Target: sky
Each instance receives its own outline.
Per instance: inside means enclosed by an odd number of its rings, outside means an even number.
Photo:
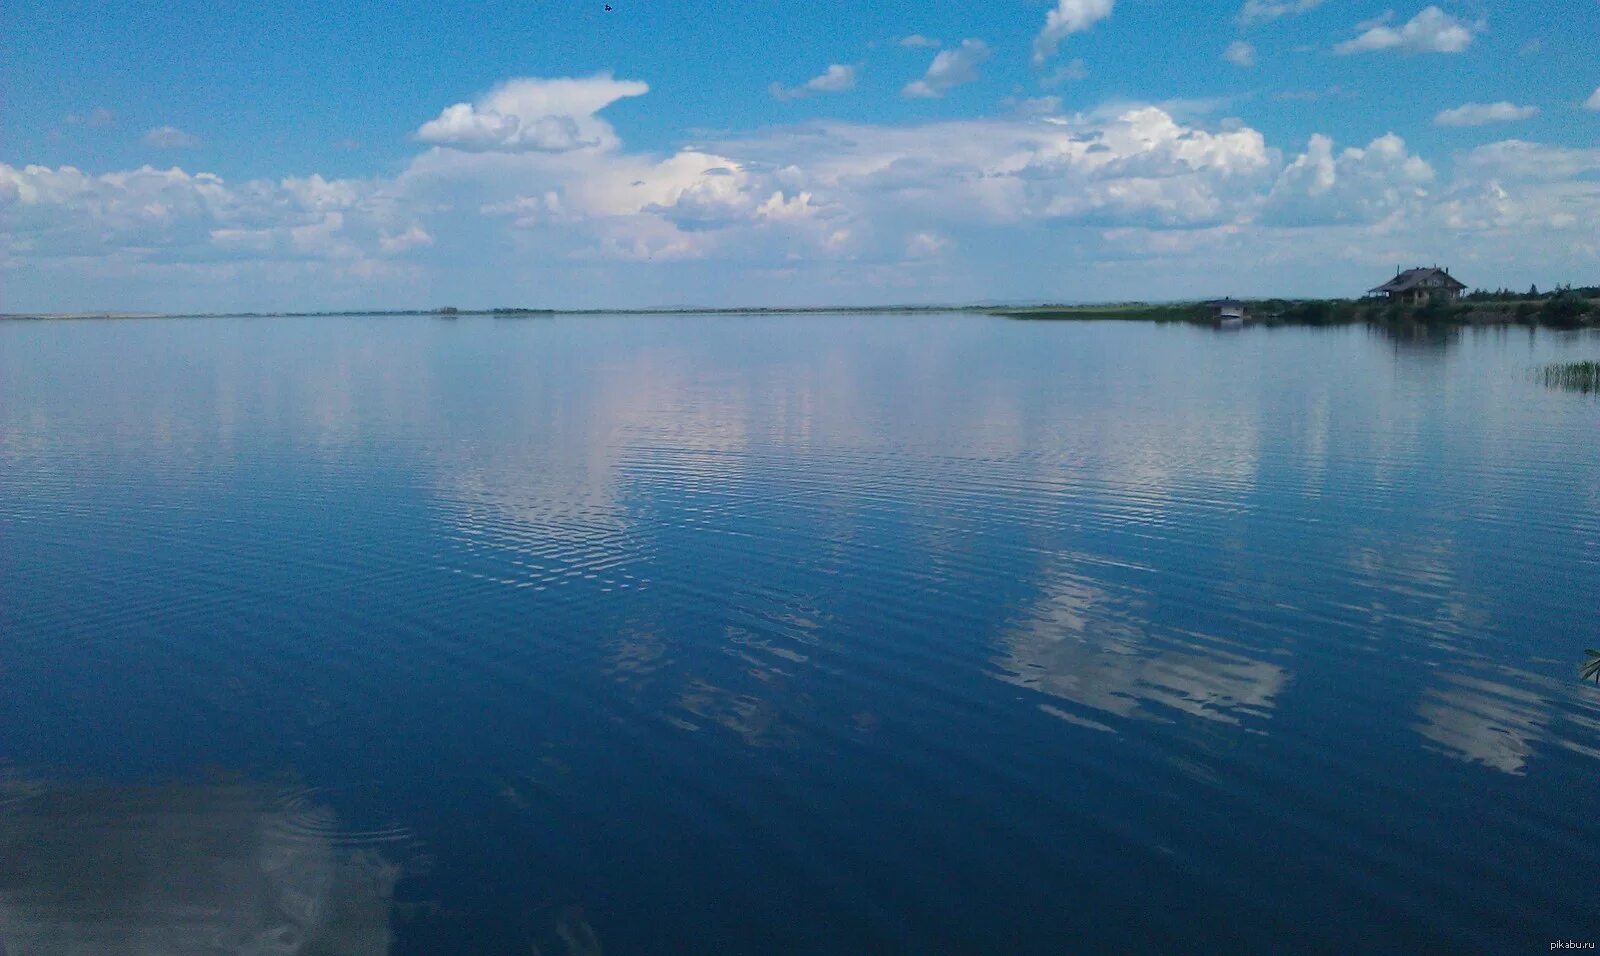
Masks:
[[[323,0],[253,5],[191,0],[7,0],[0,24],[0,311],[247,311],[373,308],[606,307],[1165,300],[1207,296],[1358,296],[1405,266],[1442,264],[1473,288],[1600,284],[1600,0],[1397,4],[1359,0],[1032,0],[804,5],[756,0],[531,0],[461,4]]]

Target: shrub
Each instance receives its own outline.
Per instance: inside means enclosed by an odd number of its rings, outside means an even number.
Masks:
[[[1563,328],[1572,328],[1581,325],[1584,319],[1593,309],[1592,303],[1570,292],[1564,292],[1549,298],[1539,310],[1540,320],[1547,325]]]

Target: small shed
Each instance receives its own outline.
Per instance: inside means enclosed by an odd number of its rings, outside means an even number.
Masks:
[[[1450,275],[1446,269],[1434,266],[1399,271],[1391,281],[1369,290],[1369,295],[1381,295],[1392,301],[1406,302],[1419,304],[1434,299],[1453,301],[1468,287]]]
[[[1246,317],[1246,308],[1244,302],[1228,298],[1211,301],[1207,305],[1213,319],[1220,322],[1242,323]]]

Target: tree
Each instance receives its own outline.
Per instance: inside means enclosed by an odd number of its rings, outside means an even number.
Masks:
[[[1539,294],[1536,284],[1530,286],[1530,289],[1528,293],[1528,298],[1537,298]]]
[[[1589,659],[1580,670],[1580,681],[1592,678],[1596,680],[1597,684],[1600,684],[1600,650],[1589,649],[1585,651],[1589,655]]]
[[[1546,300],[1540,310],[1541,321],[1548,325],[1568,328],[1577,327],[1593,307],[1588,301],[1570,293],[1563,292]]]

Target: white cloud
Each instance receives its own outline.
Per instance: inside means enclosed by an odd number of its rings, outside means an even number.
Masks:
[[[148,130],[142,137],[143,144],[148,147],[162,149],[173,149],[190,148],[199,145],[200,139],[173,126],[160,126]]]
[[[941,46],[940,40],[918,34],[914,34],[902,38],[896,41],[899,46],[907,48],[933,48]]]
[[[431,235],[414,223],[402,232],[391,235],[380,235],[379,240],[379,247],[384,253],[392,255],[403,253],[409,250],[433,245],[434,240]]]
[[[1039,78],[1040,85],[1045,88],[1056,88],[1066,83],[1081,80],[1087,77],[1088,71],[1084,60],[1080,58],[1060,66]]]
[[[1585,109],[1593,111],[1600,111],[1600,87],[1597,87],[1593,94],[1583,104]]]
[[[1254,46],[1245,40],[1236,40],[1227,47],[1223,54],[1223,58],[1229,62],[1241,68],[1253,67],[1256,62],[1256,51]]]
[[[330,264],[341,269],[404,251],[431,241],[410,213],[401,211],[384,187],[356,181],[328,181],[319,176],[230,184],[214,174],[145,167],[125,172],[90,175],[68,166],[15,168],[0,164],[0,209],[4,210],[10,255],[40,264],[63,258],[86,257],[152,267],[258,263]]]
[[[1459,53],[1465,51],[1481,28],[1481,24],[1468,24],[1446,13],[1437,6],[1428,6],[1399,28],[1378,24],[1362,24],[1366,29],[1354,38],[1337,44],[1334,48],[1336,53],[1343,55],[1394,49],[1417,53]]]
[[[611,125],[594,114],[618,100],[648,93],[647,83],[614,79],[608,71],[585,78],[516,78],[500,84],[471,104],[457,103],[417,129],[414,137],[422,142],[471,151],[538,152],[564,152],[582,149],[613,149],[619,142]]]
[[[1040,116],[1048,116],[1059,114],[1062,108],[1062,99],[1058,96],[1044,96],[1018,99],[1012,98],[1005,101],[1006,105],[1012,105],[1018,113],[1025,115]]]
[[[85,114],[70,113],[63,117],[63,124],[71,126],[104,127],[111,125],[114,121],[115,117],[112,111],[104,107],[98,107]]]
[[[1081,116],[950,122],[907,128],[843,125],[814,126],[721,145],[718,150],[767,166],[786,156],[804,171],[805,188],[830,202],[859,226],[866,243],[902,224],[914,232],[936,227],[945,236],[959,224],[981,223],[1000,227],[1036,222],[1186,226],[1216,222],[1240,213],[1251,191],[1268,187],[1276,160],[1259,133],[1250,129],[1210,132],[1181,124],[1161,109],[1143,105],[1106,118]]]
[[[1335,155],[1331,138],[1319,134],[1312,137],[1305,152],[1283,169],[1266,200],[1263,216],[1268,223],[1281,226],[1301,226],[1374,223],[1416,205],[1427,197],[1426,187],[1434,180],[1435,172],[1426,161],[1409,152],[1403,140],[1391,133],[1376,139],[1364,148],[1349,148]]]
[[[1045,24],[1033,42],[1033,61],[1035,66],[1042,66],[1057,50],[1061,42],[1071,35],[1088,30],[1096,23],[1107,18],[1112,14],[1114,0],[1056,0],[1056,6],[1047,15]]]
[[[978,79],[978,66],[990,59],[992,54],[988,46],[982,40],[969,38],[962,41],[958,48],[942,51],[935,56],[922,79],[908,84],[903,89],[903,94],[910,97],[929,98],[939,97],[953,87],[972,82]]]
[[[1541,38],[1533,38],[1522,45],[1519,50],[1519,55],[1526,57],[1538,54],[1543,51],[1543,43]]]
[[[832,93],[849,91],[855,88],[857,67],[853,65],[832,64],[823,73],[798,86],[786,87],[775,81],[768,89],[774,97],[781,100],[792,100],[801,98],[817,93]]]
[[[914,259],[931,258],[937,256],[947,250],[951,244],[947,238],[934,231],[920,231],[908,236],[905,253],[907,258]]]
[[[667,301],[850,300],[922,290],[930,297],[1199,295],[1247,262],[1259,291],[1316,294],[1364,289],[1397,258],[1446,254],[1486,278],[1524,268],[1578,274],[1600,254],[1600,152],[1508,140],[1456,155],[1448,182],[1395,135],[1347,149],[1320,135],[1287,157],[1254,128],[1183,104],[1124,104],[1071,113],[1049,99],[1009,103],[1005,115],[900,126],[822,121],[761,130],[664,153],[631,151],[621,145],[564,151],[423,149],[398,173],[369,179],[292,178],[233,182],[205,173],[149,168],[95,175],[70,167],[0,166],[0,277],[17,309],[93,294],[117,297],[144,287],[151,308],[183,289],[230,308],[270,307],[274,296],[308,296],[294,304],[405,305],[421,297],[490,304],[617,305]]]
[[[1323,4],[1324,0],[1246,0],[1235,18],[1241,27],[1247,27],[1275,20],[1287,15],[1305,13]]]
[[[1565,148],[1512,139],[1477,147],[1458,157],[1455,167],[1475,180],[1522,181],[1541,180],[1545,181],[1578,180],[1600,173],[1600,148]]]
[[[1538,106],[1519,106],[1509,102],[1502,101],[1493,103],[1468,103],[1458,107],[1442,111],[1436,115],[1433,121],[1435,125],[1453,127],[1468,127],[1524,120],[1537,115],[1539,111]]]

